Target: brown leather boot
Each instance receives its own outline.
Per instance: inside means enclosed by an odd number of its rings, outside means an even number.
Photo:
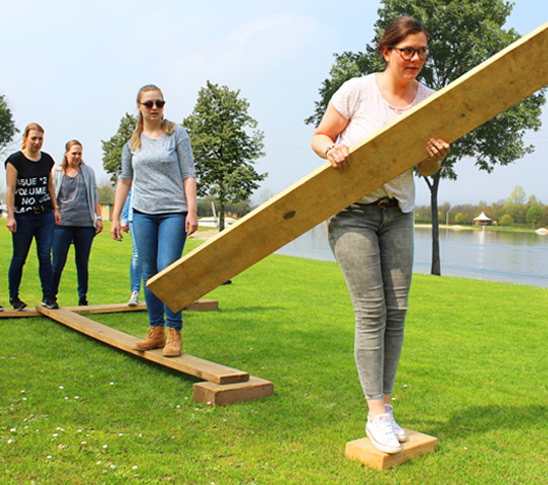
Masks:
[[[182,342],[182,338],[181,331],[178,331],[172,328],[168,327],[168,337],[167,342],[163,350],[163,355],[167,357],[175,357],[181,355]]]
[[[139,351],[144,351],[151,350],[157,348],[163,348],[165,344],[165,339],[164,326],[150,326],[147,334],[144,340],[135,343],[132,348]]]

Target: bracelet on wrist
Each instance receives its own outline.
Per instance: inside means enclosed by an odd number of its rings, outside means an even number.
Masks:
[[[327,157],[329,151],[335,147],[334,143],[333,145],[328,146],[325,150],[324,153]]]

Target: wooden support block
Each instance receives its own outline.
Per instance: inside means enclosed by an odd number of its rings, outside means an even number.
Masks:
[[[387,454],[378,450],[373,446],[368,438],[363,438],[346,443],[345,452],[345,457],[351,460],[359,461],[368,466],[381,470],[388,469],[417,457],[436,450],[437,444],[437,438],[411,430],[405,429],[409,438],[407,442],[402,443],[403,450],[397,454]]]
[[[131,307],[126,304],[128,303],[99,305],[77,306],[61,307],[76,313],[104,314],[109,313],[127,312],[142,311],[146,311],[146,306],[145,302],[140,302],[137,306]],[[0,318],[13,318],[34,317],[42,315],[34,308],[28,307],[21,311],[5,308],[0,314]],[[217,310],[219,305],[217,300],[209,299],[201,299],[192,303],[185,308],[186,311],[204,311]]]
[[[163,357],[161,349],[141,352],[131,348],[140,339],[89,319],[67,309],[63,308],[54,310],[42,307],[35,307],[39,313],[97,340],[124,351],[169,368],[218,384],[228,384],[249,381],[248,373],[186,354],[174,358]]]
[[[210,382],[202,382],[194,384],[193,389],[193,397],[196,401],[204,403],[211,406],[222,406],[238,402],[244,402],[273,395],[274,387],[272,382],[266,380],[251,376],[247,382],[221,385]]]
[[[336,171],[327,162],[307,176],[245,216],[148,280],[147,287],[174,311],[183,308],[349,205],[422,161],[425,157],[427,141],[433,137],[452,142],[546,85],[548,81],[548,22],[524,37],[406,112],[350,149],[351,162],[347,172]]]
[[[194,302],[189,305],[184,309],[187,311],[204,311],[217,310],[219,307],[218,301],[211,299],[202,299]]]

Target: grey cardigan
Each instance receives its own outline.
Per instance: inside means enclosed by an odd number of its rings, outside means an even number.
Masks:
[[[86,188],[86,192],[91,221],[92,221],[94,227],[96,227],[97,216],[95,210],[95,203],[99,200],[96,181],[95,174],[92,168],[83,164],[79,166],[83,175]],[[56,197],[57,198],[60,192],[64,175],[62,166],[56,165],[52,171]]]

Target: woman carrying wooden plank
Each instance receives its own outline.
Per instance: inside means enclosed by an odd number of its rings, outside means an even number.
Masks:
[[[414,184],[412,170],[410,169],[372,192],[329,219],[329,242],[347,283],[355,313],[356,324],[354,353],[359,376],[369,410],[366,426],[366,433],[376,448],[387,453],[398,453],[402,448],[400,443],[407,440],[406,432],[395,421],[390,401],[402,347],[413,260],[413,230]],[[409,17],[400,17],[391,22],[380,39],[377,48],[386,65],[385,71],[349,80],[334,94],[320,124],[313,134],[312,148],[321,157],[328,160],[334,168],[345,172],[349,163],[349,148],[431,95],[433,91],[416,80],[426,60],[428,52],[427,32],[419,22]],[[429,139],[425,153],[430,157],[416,167],[424,177],[435,173],[440,167],[441,159],[449,153],[449,145],[441,139]]]

